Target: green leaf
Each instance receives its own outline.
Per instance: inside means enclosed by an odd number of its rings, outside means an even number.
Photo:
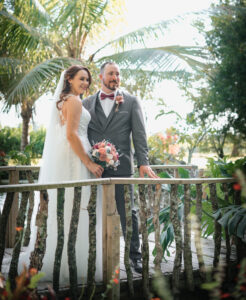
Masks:
[[[230,219],[235,212],[239,210],[237,209],[240,209],[240,207],[232,207],[232,208],[227,210],[225,214],[224,212],[224,215],[218,220],[218,224],[219,222],[222,226],[222,227],[226,228]]]
[[[219,220],[217,219],[220,218],[221,214],[221,209],[218,209],[217,211],[213,213],[213,217],[215,220]]]
[[[158,176],[161,178],[173,178],[168,172],[164,171],[159,173],[158,172]]]
[[[230,220],[228,223],[228,231],[230,235],[236,235],[237,233],[237,227],[240,221],[243,217],[243,215],[239,214],[235,214]]]
[[[183,178],[190,178],[189,170],[182,168],[178,168],[178,172],[180,177]]]
[[[35,289],[36,288],[39,281],[39,280],[45,276],[45,273],[41,272],[39,273],[35,274],[37,275],[32,276],[30,282],[28,286],[28,288],[33,289]]]
[[[218,287],[219,287],[220,283],[218,282],[213,282],[209,283],[204,283],[201,285],[202,289],[208,290],[212,290]]]
[[[244,238],[246,231],[246,216],[245,214],[239,223],[237,229],[237,236],[242,239]]]

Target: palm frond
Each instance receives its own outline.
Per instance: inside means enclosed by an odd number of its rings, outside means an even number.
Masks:
[[[102,17],[105,10],[107,6],[108,0],[90,0],[80,1],[75,0],[67,2],[66,5],[59,5],[55,8],[59,10],[59,14],[57,14],[57,18],[55,21],[57,28],[66,27],[68,32],[69,33],[73,32],[77,27],[81,30],[81,25],[87,33],[91,28],[95,24],[100,24],[102,21]]]
[[[13,41],[20,41],[24,44],[29,44],[31,39],[32,42],[33,40],[39,42],[41,41],[45,46],[49,46],[53,48],[58,54],[58,55],[62,55],[62,51],[57,44],[53,43],[53,41],[47,38],[47,35],[40,30],[37,30],[20,20],[15,16],[11,14],[4,10],[0,10],[0,16],[2,16],[6,18],[6,19],[10,21],[7,28],[6,27],[6,31],[8,31],[8,35],[5,34],[5,37],[9,39],[10,37],[10,40],[12,36]],[[27,34],[25,35],[21,34],[23,33],[20,29],[20,28]],[[18,44],[17,43],[13,43],[13,46]]]
[[[10,57],[0,57],[0,94],[1,92],[4,96],[8,90],[10,82],[12,82],[14,78],[15,78],[19,75],[17,75],[20,71],[20,70],[23,66],[25,64],[22,60]]]
[[[11,67],[13,70],[17,65],[21,65],[23,64],[23,60],[17,59],[18,58],[6,57],[0,57],[0,66],[5,67]]]
[[[47,89],[51,84],[53,79],[59,74],[59,76],[61,71],[67,67],[72,64],[80,63],[82,62],[75,59],[67,58],[55,58],[43,62],[29,70],[26,74],[19,74],[19,75],[10,88],[6,98],[7,102],[6,103],[6,107],[10,107],[13,104],[19,104],[20,100],[24,98],[28,95],[29,96],[35,93],[39,94],[43,88]]]
[[[138,45],[145,47],[146,45],[146,41],[149,40],[156,40],[165,35],[165,31],[172,25],[179,22],[184,19],[187,15],[190,15],[190,13],[188,14],[180,15],[172,19],[167,20],[163,20],[157,23],[142,27],[138,29],[124,35],[118,38],[107,43],[102,47],[95,52],[92,56],[93,57],[104,49],[108,47],[113,47],[117,51],[121,50],[122,51],[126,50],[129,46]]]
[[[85,16],[85,20],[84,22],[87,32],[89,32],[93,25],[96,24],[101,24],[103,21],[104,17],[104,13],[107,7],[109,1],[107,0],[102,1],[100,0],[92,0],[94,1],[89,1],[88,6],[87,13]]]
[[[51,18],[49,14],[42,4],[41,5],[40,1],[36,0],[30,0],[30,5],[33,5],[35,9],[39,16],[40,17],[42,18],[48,22],[52,21],[51,20]]]
[[[121,73],[123,78],[127,78],[138,77],[142,75],[143,73],[152,81],[157,82],[155,83],[160,82],[167,79],[170,80],[181,80],[187,82],[188,80],[192,75],[193,74],[185,70],[170,71],[166,71],[162,72],[163,71],[146,70],[144,71],[140,69],[131,69],[121,68]]]
[[[114,61],[118,64],[123,68],[138,69],[157,71],[162,72],[168,71],[174,72],[184,70],[189,71],[189,68],[196,70],[200,70],[206,67],[206,64],[191,57],[196,55],[203,58],[206,57],[204,53],[202,48],[196,47],[167,46],[167,47],[150,48],[131,50],[122,52],[104,57],[98,60],[97,63],[101,63],[105,61],[110,60]]]

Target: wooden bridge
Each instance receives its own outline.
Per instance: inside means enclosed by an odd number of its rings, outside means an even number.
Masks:
[[[102,185],[103,189],[103,281],[101,285],[104,290],[111,279],[117,266],[120,266],[120,271],[115,278],[121,282],[127,282],[130,297],[134,295],[133,281],[142,279],[144,299],[149,299],[150,292],[149,279],[154,273],[159,271],[165,274],[172,274],[172,290],[174,294],[179,294],[181,272],[185,269],[186,285],[191,291],[194,287],[193,269],[197,269],[202,279],[206,266],[217,266],[221,253],[228,260],[231,255],[231,248],[223,245],[221,238],[221,226],[214,220],[214,239],[201,239],[201,224],[203,192],[205,187],[209,190],[212,207],[214,212],[218,209],[218,198],[216,192],[216,184],[223,185],[224,196],[228,198],[228,185],[236,180],[232,178],[178,178],[178,168],[184,168],[196,173],[196,166],[177,166],[167,165],[169,166],[152,166],[152,168],[160,170],[168,169],[173,174],[173,178],[158,179],[138,178],[111,178],[49,184],[41,185],[34,182],[30,172],[38,168],[29,166],[11,167],[1,167],[0,171],[8,171],[10,184],[0,186],[0,193],[6,193],[6,198],[1,215],[0,224],[0,265],[3,269],[7,267],[3,263],[7,255],[11,256],[10,261],[9,278],[13,281],[16,274],[22,239],[28,239],[31,211],[34,191],[40,191],[40,214],[47,214],[47,190],[52,189],[62,190],[72,186],[76,191],[87,185],[91,185],[91,195],[88,210],[95,208],[96,195],[95,191],[97,185]],[[131,235],[131,218],[130,199],[128,191],[129,184],[134,184],[137,188],[139,207],[143,264],[143,275],[132,272],[129,261],[129,250]],[[173,227],[175,240],[170,247],[171,256],[167,258],[167,262],[163,262],[163,253],[160,240],[160,228],[159,215],[165,199],[170,207],[170,219]],[[115,184],[123,184],[125,188],[125,204],[127,219],[126,237],[125,242],[121,236],[119,217],[116,211],[114,196]],[[87,289],[89,294],[94,292],[95,279],[94,275],[95,259],[91,254],[95,248],[95,243],[92,238],[90,242],[88,273]],[[184,195],[184,215],[182,223],[178,216],[181,202],[178,192],[178,186],[183,186]],[[111,299],[120,299],[120,284],[113,284],[107,296]],[[25,171],[30,184],[18,184],[19,171]],[[78,287],[75,281],[70,288],[69,294],[74,300],[78,297]],[[31,265],[39,270],[42,263],[42,256],[36,254]],[[154,232],[149,235],[147,225],[148,216],[153,216]],[[191,201],[195,201],[196,211],[196,218],[191,220],[190,215]],[[59,273],[53,284],[55,291],[59,294]],[[169,185],[171,194],[163,194],[162,185]],[[196,198],[192,200],[191,193],[191,187],[195,184]],[[27,228],[23,237],[23,231],[19,232],[14,229],[19,226]],[[95,234],[95,227],[91,226],[90,231],[90,236]],[[38,226],[38,230],[45,230],[44,222]],[[18,204],[18,193],[22,193],[20,206]],[[155,261],[153,260],[152,251],[155,247],[156,251]],[[29,201],[29,210],[26,217],[27,202]],[[45,241],[39,240],[36,245],[37,247]],[[81,201],[75,197],[74,202]],[[9,249],[15,245],[14,250]],[[89,218],[94,218],[92,213]],[[39,289],[44,287],[40,284]],[[190,226],[194,226],[192,231]]]

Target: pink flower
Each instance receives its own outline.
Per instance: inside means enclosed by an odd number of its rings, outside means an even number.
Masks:
[[[174,141],[177,141],[178,137],[178,135],[176,133],[173,138],[174,138]]]
[[[115,100],[117,104],[120,104],[124,102],[123,96],[122,95],[118,95],[118,97],[117,95]]]
[[[100,142],[94,144],[90,152],[91,152],[92,158],[96,163],[100,165],[104,168],[113,168],[115,171],[120,164],[119,157],[119,156],[115,146],[110,142],[104,139]]]
[[[118,97],[117,95],[115,99],[116,103],[116,107],[115,112],[118,112],[119,108],[119,105],[124,102],[123,96],[122,95],[118,95]]]
[[[177,155],[179,151],[179,145],[177,144],[170,144],[168,148],[168,153],[173,155]]]

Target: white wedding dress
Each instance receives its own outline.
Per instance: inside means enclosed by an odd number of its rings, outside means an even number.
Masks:
[[[49,183],[53,182],[60,183],[64,181],[73,181],[93,178],[91,174],[71,148],[66,136],[66,124],[61,126],[60,119],[58,122],[59,114],[55,111],[57,107],[53,107],[52,119],[50,125],[49,132],[47,133],[44,150],[43,161],[40,172],[39,183]],[[86,283],[87,277],[88,254],[89,246],[89,220],[87,208],[90,195],[90,186],[82,187],[82,191],[79,220],[76,244],[76,251],[77,273],[78,283]],[[53,270],[57,240],[57,219],[56,214],[57,198],[57,190],[48,190],[49,198],[48,208],[47,231],[46,250],[41,271],[45,273],[43,281],[48,282],[52,281],[53,275]],[[60,276],[60,286],[69,285],[69,272],[67,250],[68,235],[72,213],[74,188],[67,188],[65,191],[64,216],[64,244],[61,263]],[[97,195],[97,201],[96,216],[97,220],[96,231],[97,250],[96,261],[96,281],[102,281],[102,205],[100,195]],[[89,153],[91,146],[87,137],[87,129],[91,117],[88,111],[82,106],[82,112],[79,124],[78,133],[86,152]],[[34,246],[36,236],[35,217],[32,221],[33,229],[30,243],[25,252],[21,254],[19,262],[19,272],[23,266],[23,262],[28,265],[27,261]],[[34,212],[35,216],[38,208],[38,200],[36,196]]]

